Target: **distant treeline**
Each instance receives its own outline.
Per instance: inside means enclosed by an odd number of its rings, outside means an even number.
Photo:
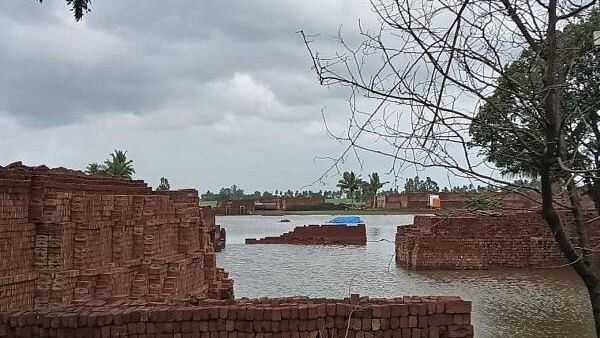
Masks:
[[[250,199],[254,200],[263,198],[266,199],[280,197],[311,197],[315,196],[322,197],[326,199],[333,199],[342,198],[343,194],[341,191],[334,191],[324,190],[314,191],[310,190],[298,191],[287,190],[263,191],[264,192],[256,191],[248,194],[236,185],[232,185],[231,187],[221,188],[217,194],[209,191],[201,195],[202,200],[207,201],[216,201],[242,199]]]
[[[230,187],[221,188],[218,193],[208,191],[201,195],[202,201],[217,201],[243,199],[253,200],[274,198],[279,197],[311,197],[316,196],[334,200],[339,199],[347,198],[347,191],[337,190],[321,190],[317,191],[309,190],[279,190],[247,193],[235,184]],[[422,181],[417,175],[416,177],[407,179],[405,183],[404,190],[400,191],[398,189],[391,188],[387,190],[383,190],[377,193],[379,195],[391,193],[408,192],[436,193],[443,192],[492,192],[505,190],[497,187],[479,185],[475,186],[471,184],[460,186],[444,187],[440,189],[438,183],[434,181],[429,177]],[[533,179],[531,181],[525,180],[515,180],[514,184],[519,186],[539,188],[539,180]],[[359,189],[355,194],[355,199],[358,201],[365,199],[370,196],[364,196]]]

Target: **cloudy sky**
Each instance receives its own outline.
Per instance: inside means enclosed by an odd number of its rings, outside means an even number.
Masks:
[[[41,5],[33,0],[0,0],[0,165],[21,159],[28,165],[43,164],[83,169],[91,161],[101,161],[114,149],[125,149],[134,160],[136,175],[154,186],[162,175],[168,177],[174,188],[195,187],[202,190],[237,184],[246,190],[299,189],[319,178],[330,163],[317,158],[338,155],[343,148],[325,134],[321,111],[325,111],[330,126],[344,126],[347,118],[347,92],[320,87],[310,69],[310,61],[297,30],[319,33],[320,49],[336,48],[334,37],[340,27],[350,39],[355,32],[358,18],[365,22],[373,19],[367,3],[361,0],[327,0],[284,1],[278,0],[235,1],[146,0],[142,1],[105,0],[93,2],[92,11],[80,22],[75,22],[63,1],[47,0]],[[390,166],[384,159],[365,158],[363,176],[373,171],[385,172]],[[330,178],[327,185],[306,188],[316,190],[334,187],[336,179]],[[344,169],[361,170],[351,160]],[[446,174],[431,172],[443,184]]]

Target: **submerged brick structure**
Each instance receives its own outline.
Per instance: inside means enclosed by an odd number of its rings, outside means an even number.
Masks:
[[[429,199],[430,193],[401,193],[397,194],[387,194],[378,197],[377,206],[386,210],[426,211],[431,210],[429,203]],[[533,211],[540,209],[541,203],[539,194],[520,192],[522,193],[506,192],[496,192],[492,195],[502,203],[502,209],[509,210]],[[439,196],[442,209],[465,209],[466,205],[466,201],[469,197],[477,195],[479,193],[467,192],[449,192],[447,193],[442,192],[433,194]]]
[[[226,200],[219,202],[215,209],[215,213],[218,215],[251,215],[255,213],[255,200]]]
[[[377,207],[387,210],[422,212],[428,212],[432,209],[429,205],[429,195],[435,195],[439,196],[442,209],[453,209],[464,210],[466,207],[466,201],[471,197],[477,196],[480,193],[472,192],[441,192],[436,194],[424,193],[394,193],[381,195],[377,197]],[[526,212],[541,211],[541,197],[539,193],[533,192],[515,192],[505,191],[503,192],[495,192],[491,194],[501,203],[501,209],[505,211]],[[581,203],[584,210],[593,210],[593,202],[584,188],[580,192]],[[560,209],[564,205],[570,204],[567,194],[557,189],[555,196],[556,207]]]
[[[327,245],[366,245],[367,240],[366,233],[366,228],[364,224],[352,225],[339,224],[331,225],[310,225],[295,228],[291,231],[279,236],[275,236],[258,239],[250,238],[245,241],[246,244],[301,244],[310,245],[314,244]]]
[[[44,166],[32,168],[16,163],[0,169],[0,284],[0,310],[53,307],[99,299],[111,300],[130,299],[161,301],[171,297],[193,294],[200,298],[233,298],[233,287],[227,273],[216,267],[214,250],[209,240],[209,228],[204,223],[197,190],[186,190],[154,193],[143,181],[119,179],[105,176],[91,176],[64,168],[50,169]]]
[[[509,215],[493,216],[472,215],[448,217],[415,216],[414,225],[398,226],[396,237],[396,261],[399,266],[410,269],[477,269],[500,268],[535,268],[561,265],[567,263],[566,259],[560,251],[548,226],[539,212],[529,212],[525,213],[513,213]],[[591,224],[589,233],[591,243],[600,243],[600,218]],[[562,217],[568,225],[568,231],[575,237],[575,233],[567,216],[563,213]],[[593,256],[599,256],[595,251]]]
[[[10,313],[0,317],[0,336],[19,337],[200,337],[206,338],[217,337],[237,338],[250,337],[297,338],[335,337],[430,338],[473,338],[473,329],[470,318],[471,304],[456,297],[409,297],[389,299],[376,299],[360,298],[356,297],[342,300],[295,298],[246,300],[223,302],[207,302],[194,305],[151,305],[140,303],[103,304],[92,303],[47,310],[36,310]]]

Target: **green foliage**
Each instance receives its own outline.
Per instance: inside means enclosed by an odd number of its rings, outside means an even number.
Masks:
[[[429,177],[427,177],[425,181],[420,180],[419,176],[415,176],[415,178],[410,178],[406,180],[405,184],[404,191],[408,193],[420,192],[427,193],[436,193],[440,191],[438,184]]]
[[[363,185],[363,180],[352,171],[348,172],[344,172],[341,178],[336,186],[340,188],[341,191],[346,193],[348,197],[352,200],[352,204],[354,204],[355,194]]]
[[[104,161],[103,171],[119,177],[126,178],[130,178],[135,172],[132,164],[134,160],[128,160],[126,155],[127,151],[116,150],[112,153],[108,155],[110,156]]]
[[[161,177],[160,179],[160,183],[156,190],[159,191],[169,191],[170,189],[170,185],[168,179],[164,177]]]
[[[278,197],[311,197],[316,196],[335,199],[336,198],[341,198],[342,194],[340,191],[325,191],[321,190],[317,192],[314,192],[310,190],[306,191],[293,191],[289,189],[285,191],[277,189],[274,193],[267,191],[262,192],[256,191],[251,194],[246,194],[243,189],[240,189],[236,184],[228,188],[221,188],[217,194],[210,191],[208,191],[200,196],[203,201],[218,201],[236,199],[262,199],[260,198],[268,199]]]
[[[502,208],[502,203],[500,199],[488,193],[474,193],[467,197],[465,201],[465,205],[466,209],[471,210],[493,210]]]
[[[110,174],[118,177],[131,179],[131,177],[135,172],[132,164],[134,160],[128,160],[126,156],[127,151],[116,150],[112,153],[108,155],[110,156],[101,164],[94,162],[89,163],[86,168],[85,172],[90,175],[94,175],[102,173]]]
[[[364,181],[361,188],[362,190],[362,196],[364,200],[377,196],[378,191],[386,184],[390,182],[381,182],[378,173],[375,172],[369,175],[369,182]],[[373,208],[376,208],[376,199],[373,199]]]
[[[541,187],[541,183],[539,179],[537,178],[532,178],[531,180],[525,179],[520,179],[514,180],[513,184],[516,185],[520,187],[531,188],[540,189]],[[509,190],[513,190],[516,188],[512,187],[508,187],[507,189]]]
[[[508,65],[498,83],[498,88],[481,108],[470,128],[472,147],[481,147],[480,154],[500,168],[504,174],[525,174],[532,177],[538,176],[542,167],[542,156],[546,146],[543,142],[545,129],[543,115],[544,86],[542,82],[543,62],[539,55],[531,50],[525,50],[519,58]],[[573,159],[569,166],[576,169],[598,169],[600,162],[600,121],[598,101],[600,94],[600,48],[593,46],[592,40],[593,31],[600,30],[600,12],[596,11],[585,20],[568,26],[560,33],[558,50],[560,66],[571,71],[566,73],[566,85],[561,101],[561,107],[565,121],[561,126],[567,152],[566,158]]]
[[[263,192],[261,197],[264,198],[272,198],[276,196],[274,194],[267,191],[265,191]]]
[[[77,21],[81,20],[84,14],[90,11],[91,0],[66,0],[66,4],[71,7],[71,10],[74,14],[75,20]],[[45,0],[37,0],[41,3]]]
[[[87,165],[85,172],[89,175],[94,175],[104,171],[103,166],[96,162],[93,162]]]

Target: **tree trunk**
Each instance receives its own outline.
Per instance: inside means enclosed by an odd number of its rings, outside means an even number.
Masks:
[[[561,108],[559,86],[563,83],[560,74],[564,72],[559,63],[557,52],[557,32],[556,28],[558,20],[557,9],[557,0],[550,0],[547,7],[548,13],[548,23],[545,41],[540,54],[544,62],[543,83],[545,91],[543,101],[544,123],[544,139],[546,148],[543,156],[541,173],[542,207],[543,217],[549,225],[560,250],[564,253],[568,261],[583,281],[587,288],[594,318],[596,332],[596,336],[600,338],[600,282],[586,253],[588,249],[586,225],[582,218],[581,206],[578,197],[573,185],[569,184],[569,195],[577,230],[579,250],[572,244],[570,234],[566,231],[554,207],[554,200],[552,183],[554,177],[559,176],[561,170],[556,167],[557,159],[564,155],[564,146],[561,131],[563,120]],[[562,172],[570,177],[570,173]]]
[[[596,336],[600,338],[600,281],[594,272],[592,264],[578,253],[571,242],[570,237],[565,230],[560,219],[553,206],[552,181],[549,172],[545,167],[541,175],[542,191],[543,217],[549,225],[561,252],[565,254],[567,260],[573,267],[583,281],[588,291],[594,319],[596,332]]]
[[[599,337],[600,327],[600,285],[597,283],[589,285],[586,283],[587,290],[590,298],[595,325],[597,338]]]

